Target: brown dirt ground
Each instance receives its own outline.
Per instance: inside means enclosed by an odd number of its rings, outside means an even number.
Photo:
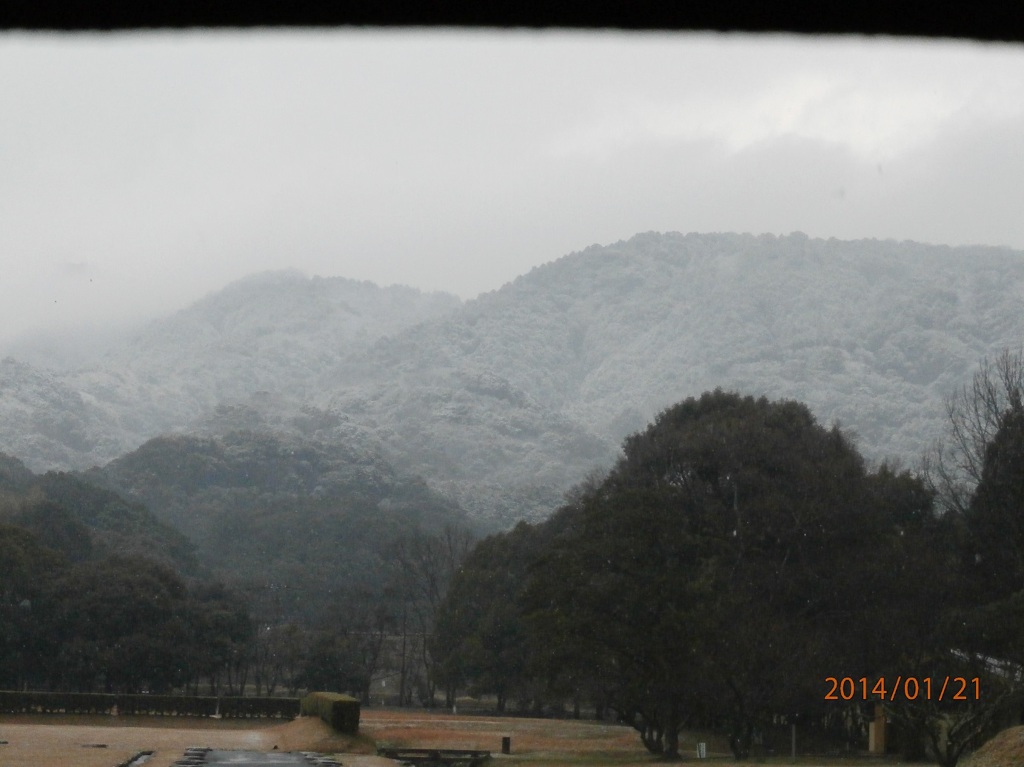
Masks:
[[[0,756],[1,767],[117,767],[144,750],[155,752],[145,767],[170,767],[189,746],[252,750],[313,751],[335,755],[348,767],[395,767],[395,763],[375,756],[375,745],[478,749],[492,751],[495,767],[653,767],[659,762],[644,750],[634,730],[624,726],[584,721],[453,715],[413,711],[363,709],[359,737],[338,735],[317,718],[303,717],[287,723],[246,720],[220,720],[155,717],[0,715]],[[723,742],[690,733],[681,744],[688,761],[693,759],[696,740],[707,740],[713,767],[731,767]],[[511,737],[511,755],[500,754],[502,736]],[[800,765],[814,765],[822,762],[800,759]],[[789,759],[767,761],[791,764]],[[998,767],[994,762],[976,767]]]
[[[336,734],[317,718],[302,717],[292,722],[263,724],[250,721],[146,717],[56,716],[51,715],[23,716],[5,715],[0,718],[0,740],[8,742],[0,747],[0,766],[9,767],[116,767],[143,751],[154,751],[153,755],[146,763],[147,767],[169,767],[189,746],[204,746],[221,749],[272,750],[275,745],[282,751],[317,751],[323,753],[375,753],[372,744],[365,738],[352,738]],[[347,767],[361,767],[356,763],[377,757],[363,757],[347,760]],[[388,767],[394,767],[392,762],[381,760]]]
[[[960,764],[964,767],[1019,767],[1024,764],[1024,725],[1004,730],[996,735]]]
[[[500,754],[502,737],[511,737],[512,754],[517,756],[576,753],[583,755],[611,754],[644,758],[646,754],[633,730],[623,726],[572,720],[535,719],[512,717],[463,716],[417,712],[363,711],[360,728],[382,746],[431,747],[490,750],[495,755]]]
[[[361,730],[383,746],[458,748],[491,750],[494,767],[657,767],[667,764],[645,750],[636,731],[627,726],[583,720],[537,719],[514,717],[460,716],[426,712],[371,709],[361,713]],[[755,767],[759,764],[793,765],[791,757],[753,758],[743,762],[733,760],[725,740],[721,737],[697,732],[687,732],[680,741],[684,763],[696,763],[696,743],[706,741],[709,759],[706,763],[714,767]],[[885,767],[885,760],[798,757],[797,764],[801,767],[865,767]],[[507,757],[500,753],[502,736],[511,737],[511,754]]]

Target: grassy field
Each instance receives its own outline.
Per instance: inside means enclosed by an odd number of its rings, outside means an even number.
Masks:
[[[492,751],[495,767],[653,767],[661,762],[645,751],[633,729],[618,725],[585,721],[435,714],[417,710],[389,710],[371,709],[362,711],[360,736],[353,738],[337,735],[317,719],[303,718],[287,723],[252,720],[220,720],[159,717],[0,715],[0,760],[2,767],[116,767],[143,751],[154,752],[145,767],[169,767],[190,745],[222,749],[315,751],[340,755],[346,767],[394,767],[394,763],[374,756],[374,743],[384,746],[480,749]],[[689,732],[681,743],[684,760],[696,762],[696,744],[701,739],[707,743],[710,765],[793,764],[788,756],[736,763],[729,756],[723,740]],[[880,760],[800,758],[797,763],[808,767],[876,763]],[[511,755],[501,755],[502,737],[511,737]]]
[[[601,767],[655,767],[666,763],[644,750],[636,731],[627,726],[589,721],[427,714],[422,711],[369,710],[363,712],[360,728],[380,745],[412,747],[439,747],[491,750],[497,767],[574,767],[586,765]],[[697,742],[707,743],[708,759],[701,761],[715,767],[749,767],[761,764],[791,765],[795,762],[789,757],[754,758],[739,762],[733,759],[724,738],[704,733],[685,733],[681,740],[681,752],[684,762],[697,762],[696,753]],[[796,764],[805,766],[834,767],[844,765],[880,765],[893,763],[879,758],[836,758],[798,757]],[[500,755],[502,736],[511,737],[511,755]]]

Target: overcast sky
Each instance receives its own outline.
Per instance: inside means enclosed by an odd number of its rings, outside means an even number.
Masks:
[[[22,332],[53,326],[86,327],[168,313],[248,273],[283,268],[454,292],[466,298],[495,289],[533,267],[594,243],[607,244],[642,231],[804,232],[817,237],[913,239],[932,243],[1005,245],[1024,250],[1024,47],[953,42],[667,34],[422,31],[273,31],[102,35],[0,35],[0,347]]]

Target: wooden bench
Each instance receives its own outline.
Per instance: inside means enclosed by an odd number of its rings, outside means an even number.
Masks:
[[[482,750],[454,749],[404,748],[396,748],[380,747],[377,754],[416,767],[453,767],[458,766],[478,767],[491,758],[491,752]]]

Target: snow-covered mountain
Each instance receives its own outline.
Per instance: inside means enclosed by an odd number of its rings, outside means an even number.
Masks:
[[[352,354],[363,352],[379,338],[457,309],[462,301],[451,294],[426,293],[400,286],[381,288],[370,283],[337,278],[307,278],[295,272],[271,272],[243,279],[171,316],[149,324],[141,333],[76,370],[63,372],[30,366],[8,357],[0,363],[0,448],[23,459],[34,470],[81,468],[104,464],[162,433],[183,430],[216,413],[218,406],[281,393],[289,408],[314,397],[319,374]]]
[[[995,248],[951,248],[906,242],[813,240],[799,234],[787,236],[646,234],[604,247],[595,246],[536,268],[502,288],[465,303],[452,296],[336,279],[309,279],[293,273],[263,275],[241,281],[156,324],[132,342],[72,373],[45,372],[7,359],[0,367],[0,450],[22,457],[33,470],[101,464],[164,432],[292,431],[322,442],[359,442],[461,501],[474,515],[506,522],[548,512],[566,488],[614,459],[620,440],[671,403],[717,386],[806,402],[825,424],[837,420],[857,434],[860,447],[870,458],[897,457],[911,465],[944,430],[942,398],[970,376],[981,358],[1024,342],[1024,253]]]

